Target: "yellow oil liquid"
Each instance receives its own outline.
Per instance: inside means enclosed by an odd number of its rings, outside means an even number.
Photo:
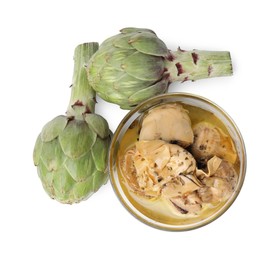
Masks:
[[[200,221],[211,216],[223,207],[226,201],[215,204],[203,204],[202,210],[196,215],[176,213],[171,210],[172,205],[166,200],[161,198],[155,199],[149,199],[139,196],[130,189],[120,167],[120,163],[123,159],[126,152],[129,148],[133,147],[139,136],[140,126],[139,119],[138,119],[132,123],[132,124],[123,137],[120,144],[116,164],[118,171],[118,175],[121,186],[125,194],[134,207],[142,213],[153,220],[167,224],[175,225],[192,224]],[[211,112],[194,106],[183,104],[184,108],[189,111],[189,116],[193,125],[203,121],[208,122],[218,127],[223,130],[225,134],[230,135],[225,125]],[[240,166],[239,158],[237,160],[234,167],[237,172],[239,172]]]

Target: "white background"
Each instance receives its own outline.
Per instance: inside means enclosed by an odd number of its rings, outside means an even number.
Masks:
[[[30,1],[10,0],[0,2],[0,77],[1,81],[0,104],[1,117],[0,126],[0,199],[0,259],[198,259],[249,259],[253,257],[265,259],[275,259],[275,210],[275,147],[275,104],[276,72],[275,9],[272,1],[214,1],[185,0],[155,1],[146,0],[132,1],[81,0],[73,1]],[[202,228],[187,232],[168,232],[154,229],[139,222],[122,207],[109,183],[88,200],[76,205],[63,205],[50,199],[43,190],[32,161],[33,147],[37,136],[44,124],[56,116],[65,113],[69,99],[73,67],[73,52],[76,45],[89,41],[101,41],[117,33],[119,29],[129,26],[152,28],[171,50],[180,46],[185,49],[226,50],[231,52],[235,75],[229,77],[174,84],[169,91],[185,91],[205,96],[224,108],[235,121],[243,135],[247,150],[248,167],[245,182],[239,197],[228,211],[214,222]],[[120,110],[118,106],[98,100],[97,112],[107,119],[113,132],[127,111]]]

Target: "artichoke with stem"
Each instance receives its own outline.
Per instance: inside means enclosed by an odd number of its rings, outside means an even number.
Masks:
[[[202,51],[198,50],[186,51],[179,49],[176,51],[170,51],[162,40],[161,41],[152,30],[140,28],[125,28],[120,31],[121,33],[105,40],[100,46],[98,51],[92,57],[88,65],[88,78],[91,85],[97,92],[98,95],[105,100],[119,105],[124,109],[130,109],[145,100],[156,95],[167,92],[169,84],[176,81],[198,80],[199,79],[232,75],[232,65],[229,51]]]
[[[43,187],[50,197],[60,202],[70,204],[82,201],[98,190],[102,185],[106,183],[108,178],[107,167],[107,157],[109,146],[111,139],[111,133],[107,121],[102,117],[94,113],[96,100],[95,99],[95,92],[89,85],[87,80],[86,65],[89,59],[98,49],[98,43],[85,43],[77,46],[74,55],[74,70],[73,81],[70,100],[66,115],[61,115],[56,117],[45,125],[38,137],[34,148],[33,159],[38,171]]]

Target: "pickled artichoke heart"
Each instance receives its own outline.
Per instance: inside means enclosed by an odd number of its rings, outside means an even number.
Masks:
[[[231,163],[235,163],[237,157],[237,153],[231,137],[225,134],[220,128],[215,126],[210,123],[204,122],[200,122],[193,127],[194,135],[194,142],[191,146],[191,152],[198,162],[205,164],[212,157],[216,155],[221,158],[226,160]]]
[[[104,100],[120,105],[123,109],[129,109],[143,101],[158,94],[165,93],[170,83],[176,81],[181,81],[194,80],[211,77],[232,75],[232,66],[229,52],[197,51],[184,51],[179,49],[175,53],[168,50],[164,42],[160,40],[152,30],[139,28],[125,28],[120,31],[121,33],[106,40],[102,43],[98,51],[91,59],[88,65],[88,78],[91,85]]]
[[[196,174],[201,181],[205,185],[197,190],[197,192],[202,202],[209,203],[214,203],[224,201],[228,199],[232,195],[238,180],[238,175],[234,168],[232,164],[225,160],[221,159],[216,156],[212,157],[207,163],[207,171],[200,170],[196,170]]]
[[[178,103],[171,103],[158,106],[152,109],[143,117],[140,131],[139,140],[154,140],[158,139],[179,144],[184,148],[190,145],[193,141],[194,136],[193,131],[191,125],[191,121],[188,114],[188,111],[184,109],[182,105]]]
[[[194,175],[196,168],[196,163],[192,155],[183,148],[177,145],[167,143],[161,140],[153,140],[151,141],[140,141],[136,143],[134,147],[126,152],[124,157],[121,161],[121,166],[122,172],[126,179],[131,190],[142,196],[150,198],[155,198],[162,197],[170,201],[178,200],[179,201],[183,199],[183,203],[186,204],[186,210],[188,210],[187,195],[188,195],[199,188],[201,184]]]
[[[87,198],[93,193],[97,191],[108,180],[107,165],[107,155],[109,146],[111,139],[108,125],[105,119],[99,115],[93,114],[85,114],[84,120],[78,120],[69,118],[65,116],[58,116],[44,126],[43,130],[37,139],[34,150],[34,162],[38,169],[38,173],[44,188],[51,198],[55,199],[63,203],[70,203],[79,202]]]
[[[106,182],[108,177],[107,170],[107,155],[109,146],[111,139],[111,133],[109,129],[107,121],[102,117],[94,113],[95,105],[95,93],[88,84],[86,73],[86,65],[90,57],[98,48],[98,43],[85,43],[76,47],[74,56],[75,62],[71,97],[67,111],[67,116],[58,116],[44,126],[36,141],[33,156],[34,164],[37,166],[38,174],[42,182],[43,187],[50,197],[64,203],[75,203],[85,199],[95,192]]]

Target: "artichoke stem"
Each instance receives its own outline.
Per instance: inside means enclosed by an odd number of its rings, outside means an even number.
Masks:
[[[92,55],[98,50],[99,44],[95,42],[88,43],[84,43],[79,45],[75,48],[74,57],[74,69],[72,83],[71,88],[71,96],[67,111],[67,116],[80,117],[85,113],[94,113],[95,109],[96,98],[96,93],[90,85],[89,85],[87,77],[87,64]]]
[[[185,51],[179,48],[176,52],[171,52],[171,54],[166,60],[166,69],[169,76],[169,81],[172,82],[179,81],[183,82],[189,80],[195,80],[207,78],[224,76],[228,76],[232,75],[232,65],[231,61],[230,52],[224,51],[199,51],[201,50]]]

